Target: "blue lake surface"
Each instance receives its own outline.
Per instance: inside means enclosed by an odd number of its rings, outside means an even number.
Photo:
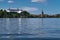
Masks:
[[[60,18],[0,18],[0,39],[2,38],[7,38],[11,39],[15,38],[60,38]],[[25,39],[20,39],[23,40]],[[8,34],[8,35],[7,36],[7,34]],[[3,40],[5,39],[2,39]],[[29,39],[27,39],[27,40],[28,40]],[[33,40],[34,40],[35,39],[33,39]],[[39,39],[39,40],[40,40],[41,39]],[[42,40],[43,40],[44,39],[42,39]],[[57,39],[55,39],[55,40],[56,40]],[[60,39],[59,39],[59,40],[60,40]]]

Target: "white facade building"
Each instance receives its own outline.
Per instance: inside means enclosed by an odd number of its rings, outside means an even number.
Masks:
[[[10,12],[14,12],[21,13],[22,11],[22,10],[15,8],[10,8],[5,11]]]

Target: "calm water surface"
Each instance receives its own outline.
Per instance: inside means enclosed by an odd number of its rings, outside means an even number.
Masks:
[[[60,18],[42,18],[44,19],[40,18],[0,18],[0,34],[11,34],[13,35],[6,35],[2,36],[4,35],[0,36],[0,38],[60,38]],[[16,35],[14,35],[12,34],[16,34]],[[21,34],[19,35],[17,35],[17,34]]]

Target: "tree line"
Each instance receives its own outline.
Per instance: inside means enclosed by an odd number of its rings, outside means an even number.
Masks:
[[[0,13],[0,18],[60,18],[60,14],[50,15],[42,13],[38,15],[32,14],[30,14],[30,13],[26,11],[22,11],[21,13],[13,12],[7,12],[5,9],[4,12],[1,8]]]

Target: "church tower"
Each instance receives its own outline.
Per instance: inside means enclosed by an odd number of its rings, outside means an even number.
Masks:
[[[42,14],[44,14],[43,10],[42,9]]]
[[[40,15],[41,19],[42,17],[43,19],[44,15],[43,9]]]

